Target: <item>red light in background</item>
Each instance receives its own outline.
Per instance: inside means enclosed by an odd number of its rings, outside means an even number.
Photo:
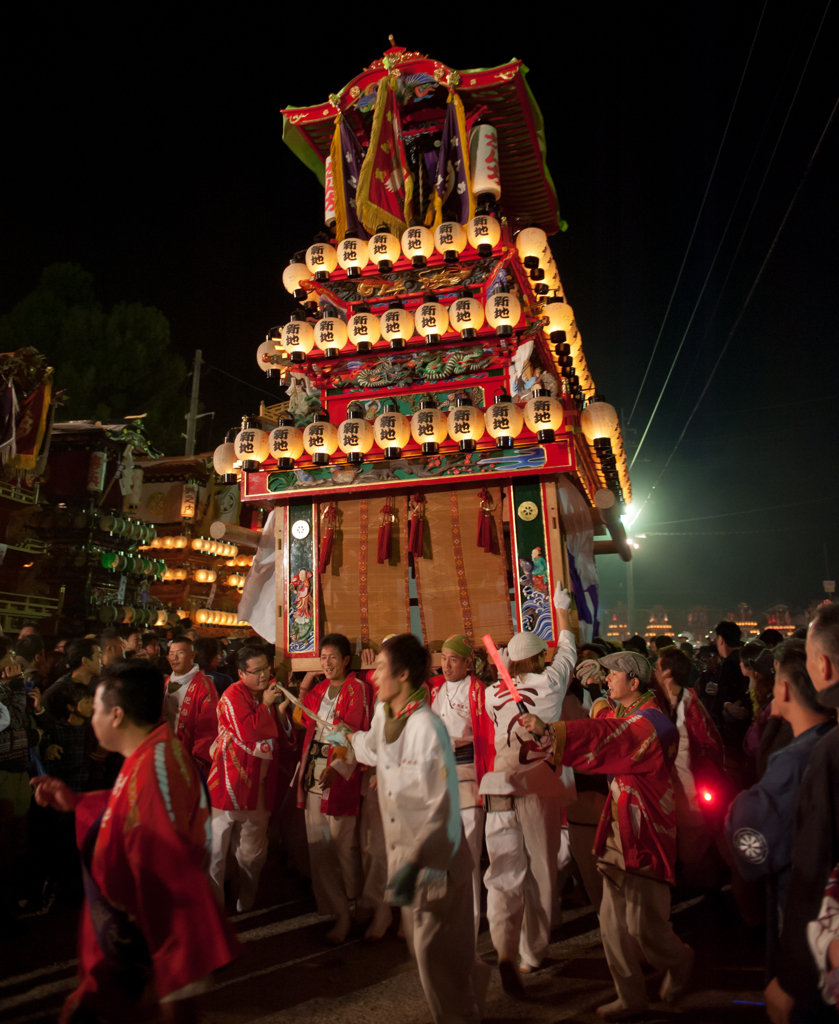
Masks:
[[[709,802],[709,803],[713,801],[713,794],[707,790],[703,790],[701,794],[702,798],[705,802]]]

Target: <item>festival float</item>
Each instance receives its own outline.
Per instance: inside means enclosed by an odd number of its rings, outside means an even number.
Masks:
[[[578,321],[561,281],[562,250],[549,240],[564,228],[547,162],[543,121],[520,60],[492,69],[461,71],[395,45],[325,102],[282,110],[284,141],[325,187],[324,213],[283,272],[283,284],[299,305],[288,321],[270,330],[257,352],[257,365],[281,386],[277,403],[244,420],[215,453],[215,470],[226,483],[240,479],[242,505],[274,511],[264,529],[274,531],[263,561],[276,558],[269,604],[276,613],[276,645],[296,669],[313,666],[322,634],[339,630],[360,647],[376,646],[385,635],[413,629],[435,651],[455,631],[504,643],[519,629],[534,630],[553,648],[559,636],[551,596],[558,581],[574,592],[574,627],[588,639],[598,618],[594,536],[598,552],[631,557],[620,517],[632,494],[617,412],[597,394],[584,352]]]

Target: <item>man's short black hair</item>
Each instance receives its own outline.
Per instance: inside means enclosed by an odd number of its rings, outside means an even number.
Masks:
[[[66,647],[65,654],[68,670],[72,672],[81,667],[83,660],[92,658],[94,653],[94,648],[100,646],[98,639],[84,638],[79,638],[71,641]]]
[[[807,658],[805,642],[797,638],[788,638],[776,647],[772,653],[776,664],[776,680],[778,676],[788,683],[795,699],[809,711],[824,714],[826,709],[818,702],[818,694],[807,671],[806,662]]]
[[[183,643],[188,645],[191,650],[195,651],[195,643],[192,638],[182,634],[179,634],[170,640],[170,647],[177,643]]]
[[[652,642],[658,654],[668,647],[675,646],[675,639],[671,636],[664,635],[655,637]]]
[[[260,647],[247,645],[239,649],[236,655],[237,670],[244,673],[248,671],[248,661],[256,659],[264,656],[267,658],[265,650]]]
[[[321,639],[319,647],[319,654],[327,646],[331,646],[338,650],[340,656],[344,659],[352,657],[352,648],[349,640],[345,635],[338,633],[331,633],[326,635]]]
[[[778,630],[771,628],[767,628],[760,633],[756,639],[763,643],[767,648],[773,648],[779,644],[784,640],[784,635]]]
[[[676,685],[683,689],[689,685],[691,670],[691,662],[688,656],[676,646],[671,645],[663,648],[659,659],[662,671],[670,671]]]
[[[388,658],[393,675],[399,675],[403,671],[407,671],[410,684],[413,692],[425,683],[429,677],[431,658],[429,651],[413,634],[406,633],[394,636],[384,642],[380,648],[380,653],[384,653]]]
[[[648,646],[645,639],[641,636],[636,634],[624,642],[623,646],[625,650],[630,650],[640,654],[644,657],[648,657]]]
[[[51,701],[51,706],[57,708],[60,717],[65,720],[69,719],[71,709],[74,713],[80,701],[92,696],[92,690],[87,684],[76,682],[63,684],[60,688],[59,699]]]
[[[146,659],[133,659],[129,661],[119,660],[105,668],[98,679],[97,690],[104,705],[109,709],[117,706],[122,708],[127,719],[133,724],[139,726],[155,726],[161,722],[164,692],[164,679],[159,670]]]
[[[714,627],[714,632],[723,639],[725,643],[729,648],[736,649],[742,645],[742,636],[740,627],[733,620],[722,620]]]
[[[17,640],[15,644],[15,651],[17,656],[22,658],[27,664],[31,664],[39,654],[43,653],[45,648],[42,636],[38,634],[30,634]]]
[[[119,633],[120,638],[127,640],[134,634],[142,634],[142,628],[138,625],[133,625],[129,624],[120,628]]]
[[[199,666],[202,670],[210,668],[211,663],[215,657],[219,655],[219,645],[217,639],[207,637],[205,638],[200,638],[195,642],[196,660]]]
[[[820,645],[823,651],[830,659],[835,669],[839,670],[839,604],[831,602],[830,605],[826,603],[818,607],[810,626],[811,633]]]
[[[159,637],[154,632],[147,632],[142,635],[141,640],[141,644],[144,648],[152,643],[155,643],[159,645],[160,641]]]

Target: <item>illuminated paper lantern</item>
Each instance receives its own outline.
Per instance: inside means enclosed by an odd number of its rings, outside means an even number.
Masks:
[[[368,243],[369,261],[376,263],[380,272],[385,273],[392,271],[393,265],[399,258],[401,250],[399,240],[387,230],[380,228],[379,232],[372,236]]]
[[[557,431],[561,429],[563,423],[564,415],[561,403],[557,398],[553,397],[547,389],[541,388],[534,390],[531,397],[525,405],[523,413],[525,422],[529,430],[536,434],[540,443],[551,442],[555,440]]]
[[[292,315],[292,320],[282,328],[282,347],[288,354],[292,362],[301,363],[305,361],[305,357],[314,348],[315,338],[313,327],[306,321],[304,313],[297,313]]]
[[[466,246],[466,234],[458,222],[448,221],[440,224],[436,229],[434,235],[434,241],[437,251],[444,256],[445,261],[449,263],[458,262],[460,254]]]
[[[317,281],[322,282],[328,281],[330,273],[336,268],[338,262],[337,253],[334,247],[327,243],[315,243],[308,248],[305,259],[307,268]]]
[[[460,396],[457,400],[456,407],[449,412],[447,419],[448,434],[452,441],[456,441],[461,451],[470,452],[476,450],[476,443],[483,435],[485,431],[485,422],[483,412],[474,406],[470,397]]]
[[[596,441],[606,439],[610,441],[616,440],[619,435],[619,424],[618,415],[614,407],[603,400],[602,396],[594,395],[581,413],[580,418],[581,429],[589,444],[594,446]]]
[[[336,450],[338,446],[338,431],[324,412],[315,413],[314,420],[303,430],[303,444],[306,451],[311,457],[314,465],[325,465],[329,463],[330,457]]]
[[[363,412],[359,406],[350,406],[347,418],[338,426],[338,445],[347,457],[348,464],[359,465],[364,461],[364,457],[370,450],[374,441],[373,426],[363,417]]]
[[[449,324],[448,312],[445,306],[438,302],[433,294],[428,294],[415,312],[414,317],[417,332],[424,337],[427,344],[438,343],[446,332]]]
[[[491,256],[495,247],[499,244],[501,237],[501,228],[498,220],[488,214],[479,213],[467,223],[467,238],[470,245],[477,250],[478,255],[483,258]]]
[[[403,234],[401,241],[402,252],[406,258],[411,260],[414,269],[421,269],[426,266],[428,257],[433,253],[435,245],[434,236],[427,227],[420,225],[409,226]]]
[[[446,418],[433,399],[422,399],[419,409],[411,418],[411,433],[416,443],[421,445],[422,454],[433,455],[438,453],[439,445],[447,438],[447,423]]]
[[[348,322],[347,327],[349,339],[356,347],[359,352],[368,352],[372,350],[373,346],[380,338],[380,327],[379,318],[371,313],[369,307],[365,305],[359,305],[355,313]]]
[[[470,340],[475,338],[479,329],[484,324],[484,311],[480,301],[472,297],[468,289],[463,289],[459,292],[459,296],[452,304],[449,309],[449,322],[451,327],[459,332],[464,340]]]
[[[258,348],[256,354],[256,359],[258,367],[271,379],[275,379],[279,377],[281,373],[281,360],[277,350],[278,347],[275,339],[269,336]]]
[[[392,350],[399,350],[405,348],[405,341],[411,338],[414,333],[414,318],[404,307],[401,301],[395,300],[389,304],[389,309],[380,317],[381,334],[389,342]]]
[[[489,323],[496,331],[498,337],[510,337],[513,333],[513,327],[518,323],[521,316],[521,306],[515,295],[504,290],[496,292],[486,303],[486,318]]]
[[[490,124],[478,124],[472,130],[469,141],[470,157],[473,179],[472,184],[476,200],[488,195],[497,201],[501,195],[501,189],[498,154],[498,141],[496,128]]]
[[[411,426],[408,418],[399,412],[394,403],[390,403],[391,408],[382,412],[375,420],[373,425],[375,442],[382,451],[387,459],[401,459],[402,451],[409,441],[411,436]]]
[[[270,454],[276,458],[278,470],[288,470],[293,468],[295,462],[302,454],[304,449],[303,440],[303,432],[295,426],[293,420],[289,418],[280,420],[278,427],[273,430],[269,436],[269,446]]]
[[[521,411],[508,394],[501,394],[485,412],[486,432],[495,439],[497,448],[509,448],[513,446],[513,441],[520,433],[524,423]]]
[[[312,275],[305,262],[295,257],[290,262],[283,272],[282,281],[285,288],[295,299],[304,300],[308,297],[308,291],[302,287],[305,282],[311,281]]]
[[[516,238],[516,248],[524,266],[531,271],[539,268],[541,258],[547,245],[547,236],[542,229],[532,226],[521,230]]]
[[[315,344],[329,358],[335,358],[341,349],[346,345],[348,338],[347,324],[341,319],[337,317],[324,317],[315,324],[314,332],[315,336]]]
[[[268,439],[268,433],[260,428],[258,419],[247,419],[244,428],[236,435],[234,442],[235,454],[244,472],[252,472],[258,470],[269,454]]]
[[[349,233],[338,247],[337,253],[338,263],[346,272],[348,278],[357,278],[361,276],[362,269],[369,262],[369,248],[367,242],[356,237]]]

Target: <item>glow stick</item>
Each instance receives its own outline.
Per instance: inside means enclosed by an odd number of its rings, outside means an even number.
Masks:
[[[527,707],[522,699],[520,694],[513,682],[509,672],[500,655],[490,635],[488,634],[481,638],[500,675],[507,688],[514,700],[519,711],[523,715],[529,713]]]

